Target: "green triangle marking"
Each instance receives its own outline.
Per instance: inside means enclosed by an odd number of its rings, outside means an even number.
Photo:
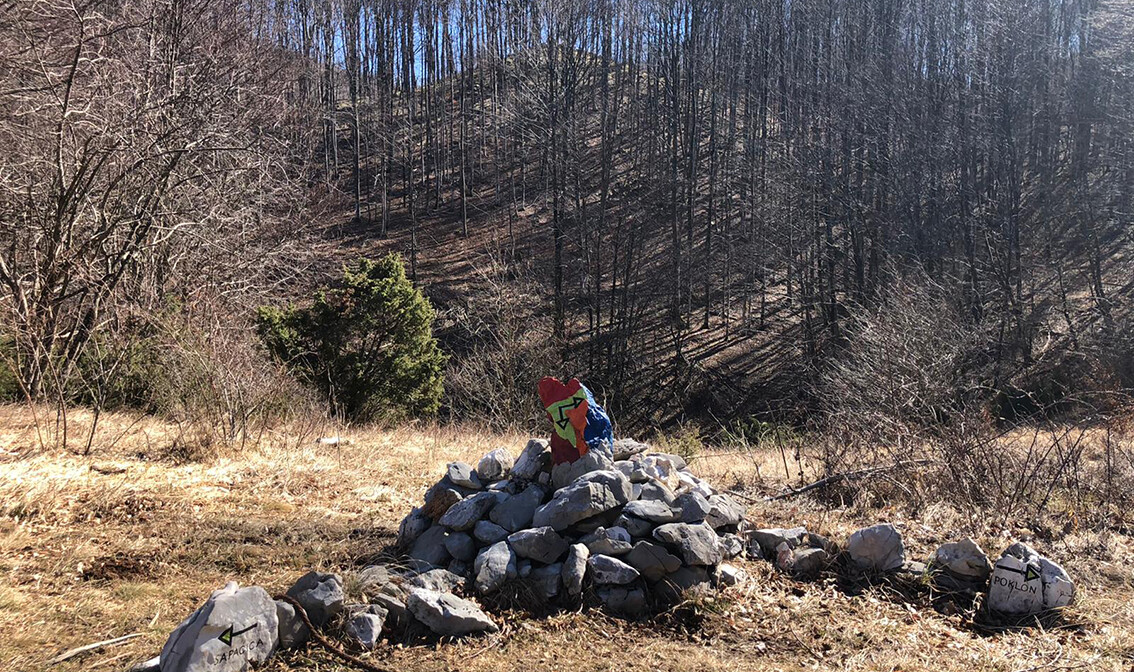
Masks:
[[[1031,565],[1027,565],[1025,572],[1025,581],[1031,581],[1040,578],[1040,574],[1037,568]]]
[[[254,622],[253,624],[239,631],[234,631],[234,625],[231,625],[216,638],[228,646],[231,646],[234,637],[250,631],[257,627],[258,622]]]

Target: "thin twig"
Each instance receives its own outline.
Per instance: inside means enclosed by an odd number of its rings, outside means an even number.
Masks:
[[[852,481],[884,473],[908,466],[924,466],[936,462],[936,460],[928,459],[915,460],[900,462],[890,465],[868,468],[829,476],[797,489],[791,489],[787,492],[778,495],[766,497],[764,501],[774,501],[786,499],[842,481]]]
[[[123,643],[132,639],[142,636],[143,633],[134,633],[132,634],[93,643],[71,649],[47,661],[51,665],[55,665],[83,653],[105,647]]]

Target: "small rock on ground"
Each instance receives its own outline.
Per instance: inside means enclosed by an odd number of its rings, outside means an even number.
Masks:
[[[435,633],[442,636],[460,636],[488,632],[497,632],[500,628],[474,603],[451,594],[418,588],[411,591],[407,603],[408,610],[422,623]]]

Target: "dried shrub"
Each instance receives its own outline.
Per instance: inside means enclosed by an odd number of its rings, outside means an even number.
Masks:
[[[454,355],[451,368],[447,371],[445,396],[449,417],[465,420],[479,419],[489,426],[500,430],[523,429],[542,426],[544,411],[535,392],[539,379],[560,370],[559,349],[553,336],[551,320],[539,310],[544,302],[533,269],[521,265],[507,264],[490,253],[477,268],[479,287],[468,298],[443,310],[442,319],[446,327],[440,334]]]

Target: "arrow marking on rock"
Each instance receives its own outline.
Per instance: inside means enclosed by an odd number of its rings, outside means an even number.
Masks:
[[[998,564],[995,568],[1023,575],[1026,582],[1041,578],[1040,572],[1032,565],[1028,565],[1023,569],[1014,568]]]
[[[230,625],[227,629],[218,636],[219,640],[228,646],[231,646],[233,638],[249,631],[257,627],[258,623],[253,623],[253,624],[239,631],[234,631],[234,626]]]

